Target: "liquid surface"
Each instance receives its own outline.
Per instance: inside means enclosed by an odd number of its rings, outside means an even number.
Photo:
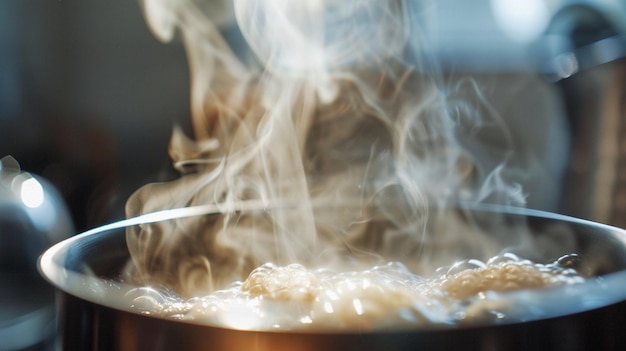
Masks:
[[[512,254],[502,254],[484,262],[477,260],[467,260],[439,269],[435,277],[427,278],[412,274],[402,263],[392,262],[361,271],[341,272],[320,269],[311,270],[301,265],[278,266],[268,263],[256,268],[244,282],[236,282],[228,289],[217,291],[206,296],[184,299],[165,289],[143,287],[132,290],[127,295],[131,308],[144,314],[246,330],[284,330],[301,329],[364,330],[431,325],[446,325],[477,321],[506,319],[508,312],[516,303],[506,297],[508,292],[545,288],[565,284],[576,284],[585,280],[572,266],[572,262],[578,260],[577,255],[569,255],[549,264],[541,264],[521,259]]]

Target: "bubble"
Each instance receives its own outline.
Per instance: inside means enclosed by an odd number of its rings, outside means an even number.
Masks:
[[[144,313],[150,313],[155,312],[161,309],[166,300],[162,293],[150,287],[139,287],[131,290],[125,294],[125,298],[127,298],[131,301],[130,308]]]
[[[487,267],[482,261],[475,259],[470,259],[468,260],[460,261],[456,263],[449,268],[446,273],[448,275],[454,275],[464,271],[483,268]]]
[[[555,261],[556,265],[562,268],[569,268],[574,270],[578,270],[582,268],[583,264],[583,261],[581,257],[577,254],[569,254],[561,257]]]
[[[497,265],[502,263],[513,262],[519,262],[520,258],[516,255],[512,253],[503,253],[505,254],[498,255],[493,257],[487,261],[487,266],[492,266]]]

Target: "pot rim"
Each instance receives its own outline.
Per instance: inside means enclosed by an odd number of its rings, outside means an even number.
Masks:
[[[91,303],[147,318],[170,322],[197,325],[215,329],[236,330],[259,333],[270,333],[350,335],[360,334],[364,331],[356,329],[327,329],[323,328],[286,330],[260,329],[238,329],[223,325],[189,320],[176,320],[168,318],[142,314],[129,308],[125,299],[112,297],[121,297],[136,286],[108,280],[69,269],[60,263],[72,246],[104,234],[112,235],[114,230],[136,225],[203,215],[215,215],[231,211],[267,211],[269,207],[253,202],[239,206],[226,208],[215,205],[206,205],[165,210],[146,214],[118,221],[91,229],[64,240],[47,249],[39,258],[38,267],[41,275],[58,290]],[[429,332],[456,329],[472,329],[514,324],[560,317],[587,311],[626,301],[626,268],[615,272],[591,278],[581,283],[520,292],[510,292],[505,295],[519,306],[525,306],[521,312],[502,320],[479,321],[460,324],[436,324],[418,325],[414,327],[404,326],[391,329],[380,329],[368,330],[368,333],[411,332]],[[608,225],[565,215],[539,210],[518,207],[487,204],[472,204],[472,210],[490,212],[564,222],[584,227],[590,227],[606,233],[619,240],[626,246],[626,230]],[[282,206],[292,206],[288,202]],[[528,312],[532,312],[530,319]]]

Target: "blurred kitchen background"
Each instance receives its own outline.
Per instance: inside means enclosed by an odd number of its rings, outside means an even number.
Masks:
[[[0,297],[0,350],[15,349],[48,350],[54,337],[52,291],[36,273],[36,257],[47,246],[69,235],[124,217],[124,201],[139,185],[173,176],[166,147],[174,124],[190,130],[189,77],[184,49],[180,41],[165,45],[154,39],[142,15],[139,0],[84,1],[74,0],[0,0],[0,158],[11,154],[24,170],[48,179],[42,190],[58,189],[51,206],[56,207],[60,217],[44,223],[34,209],[26,209],[16,196],[11,198],[13,179],[27,180],[16,175],[14,162],[5,158],[0,165],[0,283],[3,287]],[[528,196],[528,206],[626,227],[626,40],[626,2],[622,0],[575,1],[571,0],[408,0],[421,14],[426,37],[433,43],[427,48],[450,83],[459,77],[472,77],[494,109],[508,122],[516,148],[509,162],[523,170],[519,178]],[[75,229],[61,217],[63,202]],[[231,41],[237,43],[237,31],[224,27]]]
[[[166,146],[174,123],[189,128],[189,81],[185,54],[181,43],[162,44],[151,35],[142,15],[139,0],[82,1],[74,0],[0,0],[0,156],[13,155],[24,170],[40,175],[56,186],[69,208],[78,231],[123,217],[123,202],[140,185],[166,176],[170,169]],[[418,8],[432,13],[423,27],[435,44],[430,49],[445,73],[454,76],[473,76],[497,111],[509,122],[520,145],[529,145],[518,154],[537,154],[527,178],[528,206],[626,226],[626,176],[621,172],[626,146],[622,141],[626,75],[623,57],[626,53],[625,38],[626,6],[622,0],[573,1],[565,0],[438,0]]]
[[[187,123],[189,113],[188,74],[182,45],[163,45],[152,36],[142,16],[139,1],[130,0],[97,1],[55,0],[1,0],[0,5],[0,155],[11,155],[17,159],[23,170],[39,174],[53,183],[65,198],[79,231],[123,215],[124,197],[141,184],[153,179],[167,164],[167,143],[174,123]]]

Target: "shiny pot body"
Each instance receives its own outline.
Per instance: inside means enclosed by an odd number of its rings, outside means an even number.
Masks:
[[[122,230],[106,230],[93,235],[78,236],[59,244],[44,254],[40,262],[42,274],[58,288],[58,314],[59,344],[63,350],[255,350],[261,351],[298,350],[554,350],[626,350],[626,262],[626,234],[623,230],[595,223],[543,212],[518,209],[489,208],[477,211],[488,216],[492,214],[503,215],[507,221],[526,223],[538,241],[545,236],[560,235],[565,231],[571,233],[578,255],[600,261],[597,271],[600,277],[566,292],[557,290],[539,291],[534,295],[539,313],[534,316],[511,321],[457,326],[420,327],[413,329],[337,332],[248,331],[196,324],[153,317],[125,310],[101,295],[85,294],[86,290],[98,290],[89,285],[90,280],[82,280],[69,284],[72,275],[88,266],[90,271],[101,277],[115,277],[129,258]],[[551,308],[565,299],[568,306],[567,310]],[[55,263],[61,262],[63,267],[59,268]]]
[[[511,324],[440,330],[425,330],[367,333],[288,333],[244,331],[203,326],[149,317],[110,308],[87,301],[63,292],[59,295],[61,343],[63,350],[211,350],[301,351],[338,350],[344,351],[383,350],[582,350],[623,350],[626,346],[626,334],[624,330],[626,319],[626,303],[622,302],[585,312],[543,320]]]

